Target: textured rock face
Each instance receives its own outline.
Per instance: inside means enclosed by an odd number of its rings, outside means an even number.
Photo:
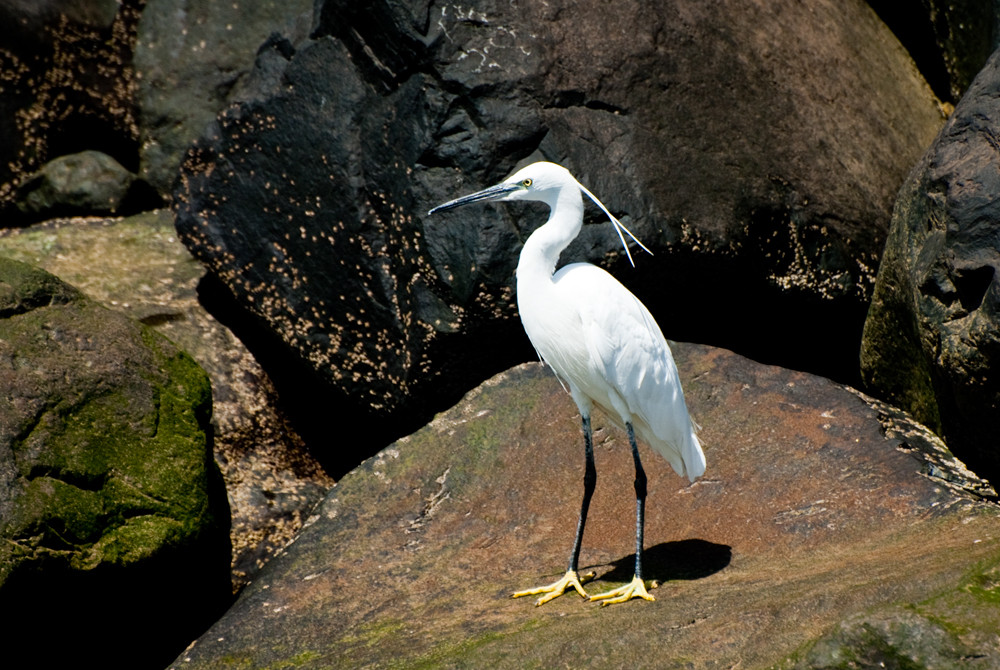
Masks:
[[[995,373],[1000,362],[1000,210],[996,195],[1000,190],[1000,163],[997,140],[1000,118],[995,102],[1000,89],[1000,54],[994,54],[901,190],[864,335],[861,366],[867,385],[943,433],[952,449],[983,474],[992,478],[1000,474],[1000,453],[996,445],[1000,413],[1000,381]]]
[[[995,0],[922,0],[904,5],[887,0],[868,0],[869,4],[889,26],[912,55],[915,62],[937,95],[943,100],[957,102],[993,52],[1000,44],[1000,32],[997,28],[1000,17],[1000,4]]]
[[[3,84],[0,94],[0,152],[5,158],[0,164],[0,209],[6,226],[18,212],[13,206],[16,190],[22,180],[53,158],[90,149],[107,153],[131,171],[137,170],[138,140],[131,61],[135,30],[143,3],[139,0],[97,0],[90,2],[74,0],[14,0],[0,4],[0,78]]]
[[[256,50],[272,31],[306,34],[311,18],[312,3],[308,0],[242,0],[238,2],[217,2],[210,0],[148,0],[139,23],[135,55],[135,65],[138,77],[137,95],[140,119],[140,175],[162,194],[169,197],[185,153],[190,145],[224,107],[239,99],[240,81],[252,67]]]
[[[20,263],[2,259],[0,267],[0,384],[5,401],[0,404],[0,610],[19,613],[5,624],[9,646],[34,653],[39,665],[62,665],[80,657],[102,657],[110,667],[157,667],[226,604],[229,590],[227,508],[221,483],[211,462],[210,414],[211,397],[207,379],[198,366],[164,339],[124,317],[99,306],[53,276]],[[204,603],[197,613],[191,613],[191,599]]]
[[[849,378],[894,192],[941,122],[932,96],[900,47],[867,6],[842,3],[710,6],[694,2],[653,3],[637,1],[618,4],[610,16],[604,3],[482,3],[466,8],[320,2],[312,41],[272,40],[262,48],[242,105],[226,111],[191,155],[177,194],[178,228],[184,240],[266,332],[264,350],[290,350],[292,359],[319,383],[298,402],[314,413],[365,421],[379,432],[390,415],[396,427],[414,426],[485,376],[533,355],[515,318],[512,277],[521,240],[545,217],[536,207],[482,208],[426,218],[429,206],[500,179],[520,162],[543,157],[566,165],[658,253],[622,277],[650,307],[671,337],[728,345],[759,358]],[[617,240],[606,224],[589,226],[563,258],[625,265]],[[724,296],[726,309],[707,308]]]
[[[510,592],[557,579],[566,565],[582,494],[583,444],[574,404],[547,369],[527,363],[488,381],[425,428],[385,449],[339,482],[293,545],[268,565],[227,614],[170,667],[174,668],[259,667],[600,667],[771,667],[864,611],[874,622],[902,606],[936,626],[963,630],[960,650],[996,662],[998,509],[969,492],[993,492],[952,458],[925,428],[830,381],[752,362],[723,350],[676,344],[674,350],[691,412],[701,426],[709,470],[694,486],[675,476],[664,460],[640,446],[651,489],[646,509],[646,577],[662,580],[652,603],[638,601],[602,609],[572,593],[536,609],[529,599],[511,600]],[[580,564],[596,572],[595,593],[630,580],[634,559],[634,473],[625,436],[595,416],[596,484]]]

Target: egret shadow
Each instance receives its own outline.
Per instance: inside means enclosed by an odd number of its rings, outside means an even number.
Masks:
[[[732,551],[730,546],[699,539],[684,540],[662,543],[646,548],[643,554],[643,565],[644,579],[665,582],[672,580],[691,580],[700,579],[716,573],[728,566],[731,561]],[[635,553],[613,561],[611,571],[599,576],[600,581],[617,582],[629,582],[633,576],[635,561]]]

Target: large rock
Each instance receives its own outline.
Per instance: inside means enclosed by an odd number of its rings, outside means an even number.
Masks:
[[[653,603],[639,601],[603,609],[569,594],[537,609],[530,599],[511,600],[511,591],[552,581],[565,569],[582,492],[583,448],[576,407],[551,374],[539,364],[526,364],[486,382],[424,429],[395,443],[339,481],[296,542],[270,564],[224,617],[170,667],[187,670],[224,667],[428,667],[765,668],[804,650],[862,614],[885,619],[902,607],[945,628],[962,631],[962,648],[985,669],[1000,662],[995,643],[1000,611],[996,608],[1000,509],[976,496],[993,492],[956,462],[933,435],[898,412],[822,378],[758,364],[720,349],[678,344],[674,349],[691,411],[701,425],[709,471],[694,486],[678,478],[660,457],[640,447],[650,484],[646,532],[647,577],[662,580]],[[634,510],[632,461],[624,435],[595,418],[597,480],[580,565],[597,572],[596,592],[631,578]]]
[[[104,667],[159,668],[229,603],[228,511],[222,486],[211,460],[211,393],[206,375],[190,358],[150,330],[85,298],[80,292],[47,273],[18,262],[0,258],[0,443],[0,610],[6,612],[4,658],[34,658],[32,665],[63,667],[83,658],[101,658]]]
[[[1000,161],[997,138],[1000,133],[1000,114],[994,101],[1000,92],[1000,52],[994,54],[900,191],[872,305],[865,328],[861,362],[865,382],[878,393],[943,433],[952,449],[979,472],[992,478],[1000,476],[1000,451],[995,440],[1000,427],[1000,379],[995,375],[1000,363],[1000,232],[996,224],[1000,217]]]
[[[854,3],[727,3],[724,8],[680,0],[670,3],[628,0],[609,14],[604,2],[511,4],[504,1],[431,8],[426,15],[403,3],[319,2],[313,40],[296,44],[276,36],[262,48],[243,103],[226,111],[191,153],[177,194],[178,232],[257,324],[260,349],[278,372],[297,370],[288,385],[304,415],[323,419],[311,432],[320,444],[328,417],[363,423],[372,433],[367,449],[420,424],[481,379],[533,356],[514,313],[513,272],[521,242],[545,214],[522,206],[468,209],[428,218],[429,206],[500,179],[521,162],[543,157],[565,164],[658,253],[631,272],[608,224],[589,226],[564,257],[612,264],[650,307],[671,337],[726,345],[756,357],[845,378],[855,377],[858,342],[895,191],[942,123],[933,97],[892,35],[867,7]]]
[[[298,531],[308,514],[334,482],[306,449],[301,438],[291,428],[272,383],[243,343],[206,311],[201,299],[210,302],[210,293],[202,283],[205,270],[177,239],[170,211],[163,210],[121,219],[63,219],[0,233],[0,246],[6,255],[47,270],[75,286],[100,303],[144,323],[169,338],[199,363],[211,378],[213,398],[212,426],[214,455],[225,482],[231,509],[233,587],[239,588]]]
[[[224,107],[239,100],[240,82],[252,68],[256,51],[273,31],[305,35],[310,22],[313,3],[309,0],[242,0],[238,2],[217,2],[210,0],[148,0],[139,22],[135,53],[140,143],[140,175],[163,195],[170,195],[185,153],[190,145]]]

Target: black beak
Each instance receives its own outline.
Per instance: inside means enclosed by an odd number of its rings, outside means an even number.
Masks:
[[[428,216],[437,212],[455,208],[464,205],[476,202],[501,199],[506,195],[521,188],[521,185],[517,183],[501,183],[478,192],[447,202],[432,209],[428,212]]]

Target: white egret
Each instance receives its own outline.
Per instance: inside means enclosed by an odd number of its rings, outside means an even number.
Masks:
[[[533,232],[523,246],[516,272],[518,308],[524,329],[542,360],[566,383],[582,417],[586,463],[583,500],[567,572],[560,580],[542,587],[516,592],[512,596],[540,595],[538,606],[573,588],[583,597],[609,604],[636,598],[652,600],[643,581],[642,562],[646,479],[636,444],[636,433],[663,456],[678,474],[693,481],[705,472],[705,459],[689,415],[674,360],[666,341],[651,314],[637,298],[607,272],[588,263],[574,263],[554,271],[560,254],[582,229],[584,207],[582,194],[586,194],[608,215],[632,261],[622,230],[648,251],[567,169],[553,163],[539,162],[523,168],[499,184],[433,208],[429,214],[475,202],[489,200],[531,200],[545,202],[551,210],[547,222]],[[596,482],[590,416],[595,404],[626,429],[635,465],[636,523],[635,571],[631,584],[591,597],[582,587],[594,574],[578,575],[578,562],[588,510]]]

